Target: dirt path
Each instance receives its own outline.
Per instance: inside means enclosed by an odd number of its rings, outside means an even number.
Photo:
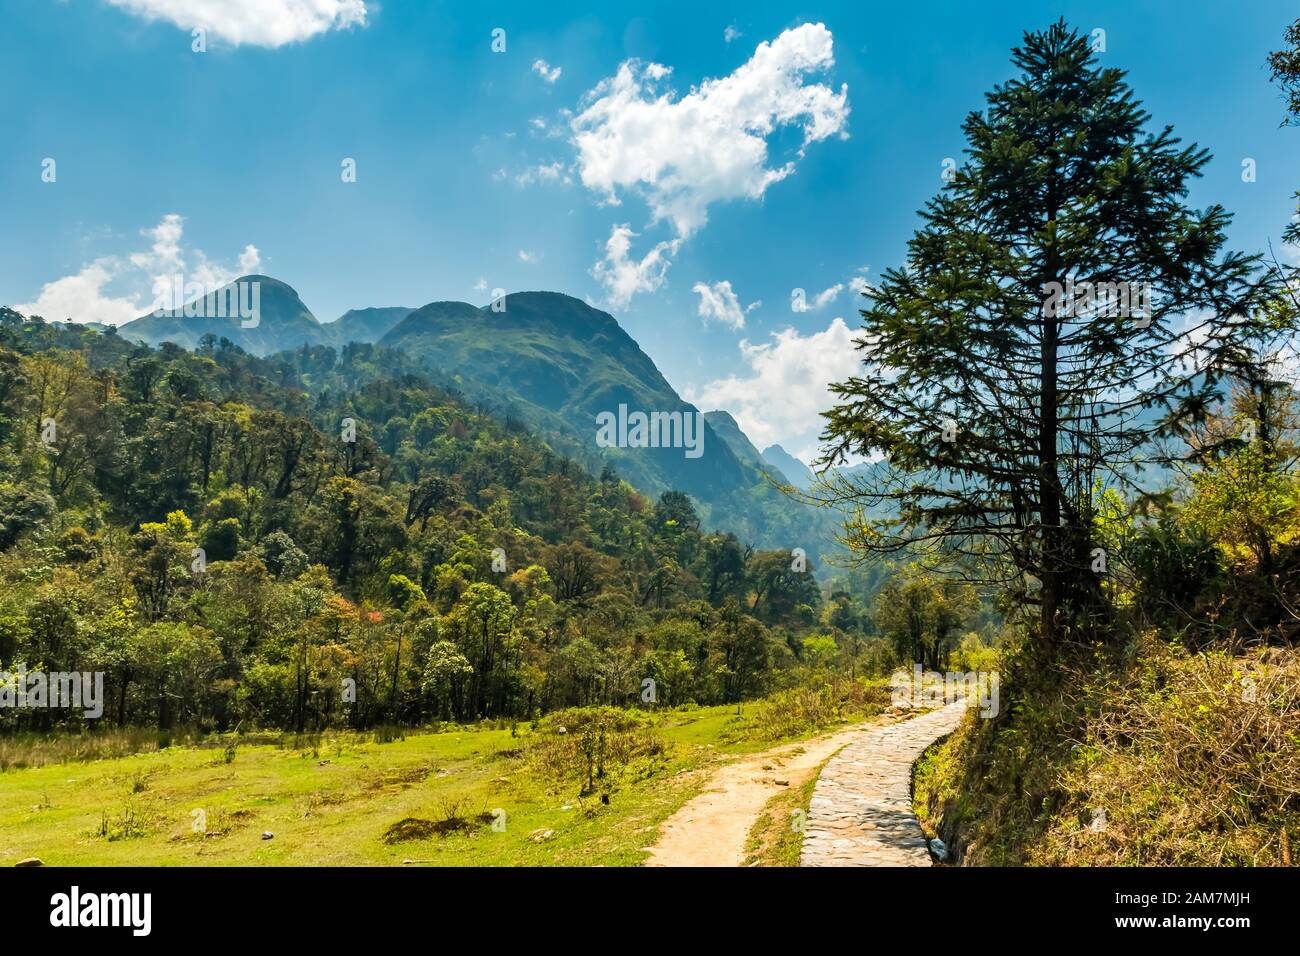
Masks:
[[[747,835],[768,801],[782,792],[805,783],[825,760],[872,728],[894,724],[887,716],[797,743],[784,745],[729,761],[714,772],[706,788],[660,825],[660,838],[650,851],[646,866],[742,866]]]

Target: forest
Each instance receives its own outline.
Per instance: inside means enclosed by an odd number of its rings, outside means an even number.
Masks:
[[[0,578],[0,662],[47,671],[104,672],[111,692],[104,720],[112,724],[305,729],[493,717],[526,719],[566,705],[639,703],[650,679],[659,704],[734,702],[794,683],[811,658],[830,657],[848,669],[884,666],[894,650],[870,644],[861,586],[824,592],[810,558],[750,547],[730,533],[704,531],[688,496],[670,491],[651,501],[608,468],[599,477],[558,456],[515,422],[499,420],[404,369],[402,356],[367,345],[306,349],[261,360],[210,338],[194,351],[131,345],[110,333],[63,328],[7,311],[0,318],[4,389],[0,397]],[[73,729],[81,715],[48,710],[0,711],[8,729]]]

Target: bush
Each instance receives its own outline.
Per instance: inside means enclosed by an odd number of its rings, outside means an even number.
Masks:
[[[1053,865],[1133,865],[1154,866],[1291,865],[1288,832],[1300,834],[1300,809],[1293,803],[1300,794],[1300,658],[1294,651],[1267,650],[1236,657],[1221,651],[1193,654],[1148,641],[1142,665],[1089,724],[1083,744],[1061,778],[1069,797],[1053,821],[1043,845],[1030,853],[1031,862]]]
[[[1300,813],[1294,804],[1300,792],[1300,657],[1294,651],[1257,650],[1240,657],[1219,650],[1196,654],[1150,633],[1122,653],[1074,648],[1062,655],[1075,663],[1052,669],[1027,650],[1009,654],[1003,669],[1003,706],[997,718],[985,721],[970,713],[956,732],[921,758],[913,778],[917,810],[926,829],[942,838],[965,865],[1213,866],[1290,864],[1290,836],[1300,828]]]
[[[1144,527],[1124,547],[1124,559],[1134,575],[1137,606],[1147,620],[1164,620],[1172,613],[1179,618],[1190,618],[1202,605],[1219,594],[1224,587],[1224,573],[1220,548],[1203,532],[1185,528],[1165,519],[1158,523]]]
[[[831,682],[817,686],[803,686],[780,691],[757,702],[748,718],[731,731],[733,739],[782,740],[806,735],[854,719],[859,719],[883,712],[890,704],[890,691],[883,681],[835,678]]]
[[[640,779],[651,775],[658,767],[665,753],[665,745],[654,729],[650,717],[642,712],[608,707],[569,708],[552,714],[537,724],[534,743],[527,750],[527,759],[545,778],[560,786],[578,782],[584,795],[598,788],[613,792],[626,778]]]

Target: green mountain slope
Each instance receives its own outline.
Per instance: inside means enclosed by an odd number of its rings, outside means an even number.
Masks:
[[[705,422],[702,454],[688,458],[685,448],[597,447],[597,416],[605,411],[617,415],[621,404],[631,411],[698,414],[698,410],[681,399],[650,359],[611,316],[569,296],[547,291],[509,294],[504,312],[452,302],[436,302],[415,311],[379,341],[381,346],[396,348],[428,364],[477,400],[511,407],[526,420],[567,438],[577,457],[611,461],[632,483],[653,495],[673,487],[708,500],[758,478],[744,468],[726,443]]]
[[[733,532],[748,543],[767,548],[801,547],[815,557],[833,547],[834,524],[830,517],[784,496],[775,485],[783,482],[725,412],[705,416],[679,396],[652,361],[612,316],[570,296],[552,292],[511,293],[501,311],[460,302],[434,302],[414,310],[398,307],[351,310],[334,323],[321,324],[292,287],[269,276],[252,275],[236,281],[260,283],[260,310],[256,326],[244,328],[238,315],[148,315],[117,330],[124,340],[156,345],[169,341],[193,350],[206,335],[224,338],[257,357],[308,346],[340,348],[350,342],[375,342],[404,356],[439,382],[455,388],[477,403],[520,421],[559,451],[598,471],[610,465],[637,488],[652,496],[674,488],[692,495],[707,526]],[[637,412],[673,416],[680,425],[665,448],[632,441],[598,442],[598,416],[628,416]]]
[[[752,443],[731,414],[722,409],[705,413],[705,418],[714,430],[728,445],[742,463],[769,476],[780,485],[788,485],[790,481],[781,470],[766,460]]]
[[[322,344],[327,336],[321,325],[292,287],[276,279],[262,275],[248,275],[240,278],[205,300],[198,300],[202,307],[196,310],[204,314],[186,315],[183,309],[157,315],[151,314],[120,326],[117,333],[125,339],[155,346],[166,341],[191,349],[207,334],[227,339],[250,353],[261,356],[302,346]],[[243,319],[229,307],[218,309],[214,301],[242,283],[258,283],[256,324],[246,327],[253,319]],[[246,292],[244,302],[252,302],[251,292]]]
[[[618,414],[621,405],[629,412],[700,414],[695,407],[684,401],[643,351],[612,316],[570,296],[551,292],[510,293],[501,312],[457,302],[436,302],[414,311],[380,340],[380,346],[399,350],[476,400],[522,419],[558,448],[596,470],[608,463],[637,487],[653,495],[669,489],[683,490],[698,500],[705,521],[763,547],[802,547],[814,556],[834,547],[831,517],[785,497],[774,485],[759,454],[726,412],[702,416],[703,446],[699,457],[690,457],[682,447],[601,447],[597,441],[597,415]]]

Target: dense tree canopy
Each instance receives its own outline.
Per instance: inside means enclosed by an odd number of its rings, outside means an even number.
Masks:
[[[417,375],[400,356],[368,346],[305,349],[260,360],[210,336],[194,351],[133,346],[110,332],[61,328],[5,310],[0,319],[0,662],[0,666],[104,671],[110,690],[107,719],[120,723],[317,727],[333,724],[531,716],[560,705],[640,702],[642,679],[654,679],[658,701],[736,701],[795,680],[804,636],[817,632],[858,648],[869,626],[864,616],[836,616],[828,633],[813,564],[783,551],[756,551],[724,531],[706,530],[690,496],[671,491],[651,502],[609,468],[595,478],[513,422],[480,409]],[[5,712],[6,724],[64,719],[62,715]]]

